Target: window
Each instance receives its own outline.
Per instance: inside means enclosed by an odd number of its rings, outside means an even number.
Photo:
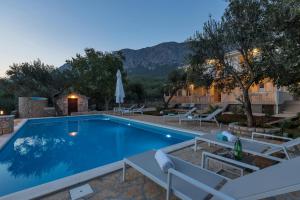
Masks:
[[[264,83],[259,83],[259,92],[265,92],[265,90]]]
[[[177,94],[178,96],[182,96],[182,90],[179,90]]]

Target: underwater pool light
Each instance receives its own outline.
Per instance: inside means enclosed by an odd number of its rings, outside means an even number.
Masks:
[[[70,131],[69,136],[75,137],[78,133],[79,132],[71,132]]]

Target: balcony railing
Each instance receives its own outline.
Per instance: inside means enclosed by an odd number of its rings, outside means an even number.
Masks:
[[[206,104],[210,104],[217,103],[213,95],[209,95],[203,96],[191,95],[193,96],[174,96],[171,101],[170,103],[177,104],[185,103]],[[275,105],[276,103],[276,93],[274,92],[254,92],[256,93],[251,93],[249,94],[250,98],[252,104]],[[233,93],[227,94],[222,92],[221,97],[221,103],[228,104],[242,104],[240,103],[242,102],[238,101],[239,96],[241,99],[241,93],[234,92],[236,93]],[[292,100],[294,98],[288,92],[278,91],[278,104],[281,104],[288,100]],[[165,99],[169,98],[165,95]]]
[[[251,93],[249,94],[251,103],[254,104],[275,104],[275,93],[273,92],[259,92],[255,93]],[[239,104],[242,102],[238,101],[238,98],[241,98],[241,95],[233,94],[222,94],[222,95],[221,99],[222,103],[233,104]]]
[[[284,91],[278,91],[278,104],[282,104],[286,101],[290,101],[293,100],[293,96],[288,92]]]
[[[198,96],[192,95],[194,96],[175,96],[172,98],[170,103],[176,104],[187,103],[204,104],[210,104],[214,103],[214,96],[208,96],[210,95],[204,96]],[[166,101],[167,100],[169,96],[165,96]]]

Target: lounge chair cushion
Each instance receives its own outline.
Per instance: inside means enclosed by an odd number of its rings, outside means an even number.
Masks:
[[[155,155],[155,151],[149,151],[144,153],[133,156],[126,159],[135,165],[134,168],[142,173],[163,187],[167,189],[167,175],[161,171],[159,166],[154,157]],[[169,155],[170,158],[173,162],[176,168],[176,170],[186,175],[210,186],[214,188],[219,187],[225,180],[220,176],[187,162]],[[206,192],[174,176],[172,178],[172,184],[171,188],[175,194],[179,192],[180,193],[185,195],[192,199],[198,200],[206,198],[209,194]]]
[[[259,195],[263,194],[267,196],[259,198],[264,198],[273,196],[277,194],[283,194],[288,192],[297,191],[300,189],[300,178],[299,174],[300,164],[300,157],[298,157],[275,165],[252,173],[248,175],[244,176],[228,182],[219,190],[225,193],[238,199],[260,199],[255,195]],[[217,197],[212,199],[218,199]]]
[[[216,136],[217,140],[222,141],[228,141],[226,136],[225,136],[221,133],[217,133]]]
[[[231,132],[226,131],[222,131],[222,135],[224,135],[227,139],[227,141],[231,142],[235,142],[237,138],[237,137],[230,133]]]
[[[157,150],[155,154],[155,158],[161,169],[164,173],[168,173],[168,170],[171,168],[175,169],[174,163],[172,161],[165,153],[160,150]]]

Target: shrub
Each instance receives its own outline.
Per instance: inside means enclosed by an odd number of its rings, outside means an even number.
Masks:
[[[9,114],[14,110],[16,109],[15,103],[15,99],[12,97],[0,97],[0,110],[4,110],[5,115],[6,114]]]

